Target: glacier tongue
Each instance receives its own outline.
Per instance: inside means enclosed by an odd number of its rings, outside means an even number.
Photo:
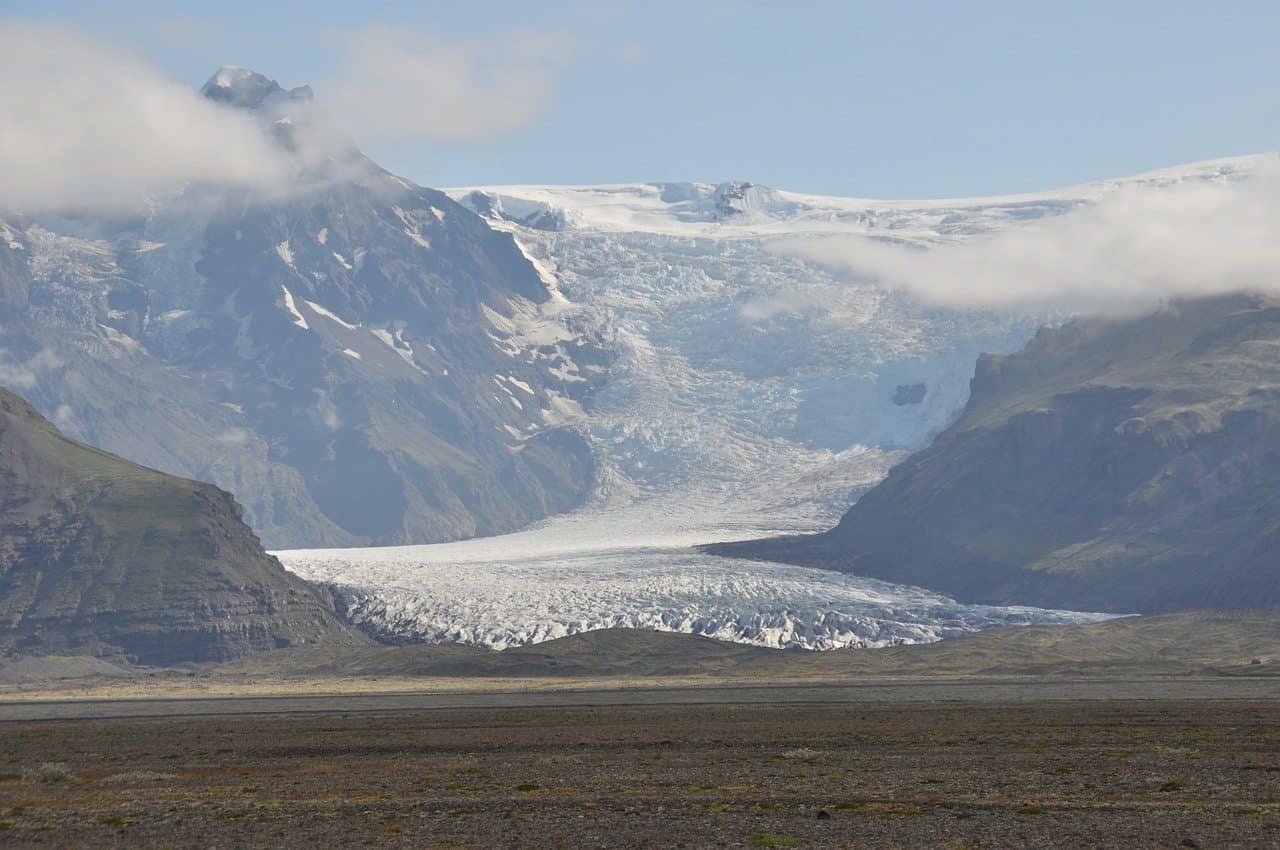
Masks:
[[[1109,616],[1019,607],[964,605],[934,592],[828,571],[765,562],[717,558],[693,550],[693,544],[720,537],[765,533],[761,515],[716,513],[714,497],[704,494],[684,502],[643,499],[620,508],[599,508],[557,518],[516,534],[437,545],[330,550],[297,550],[276,553],[291,571],[334,588],[352,621],[385,640],[459,643],[501,650],[601,628],[639,628],[688,633],[769,647],[819,650],[929,642],[985,628],[1019,625],[1096,622]],[[823,508],[802,499],[791,514],[779,503],[777,517],[785,528],[811,530],[822,524]],[[883,471],[886,455],[864,451],[846,469],[847,483],[872,481]],[[799,508],[816,509],[816,518]],[[704,524],[718,519],[720,528]]]
[[[727,560],[685,551],[623,550],[583,554],[554,560],[510,561],[465,565],[424,562],[369,565],[336,553],[314,564],[303,558],[286,558],[289,568],[315,580],[330,576],[351,620],[375,634],[394,640],[460,643],[501,650],[601,628],[637,628],[686,633],[774,648],[795,647],[818,650],[928,642],[985,628],[1029,624],[1093,622],[1107,616],[1027,608],[963,605],[923,589],[902,587],[827,571],[748,561]],[[348,584],[357,576],[361,585]]]

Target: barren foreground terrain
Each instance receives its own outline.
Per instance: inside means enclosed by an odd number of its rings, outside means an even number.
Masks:
[[[1280,701],[1073,701],[1038,702],[891,702],[814,705],[698,705],[452,709],[395,713],[332,713],[27,722],[0,724],[0,845],[20,847],[331,847],[1025,847],[1272,847],[1280,845]]]

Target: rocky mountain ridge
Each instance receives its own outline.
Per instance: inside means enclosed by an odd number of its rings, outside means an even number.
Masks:
[[[806,563],[935,589],[971,601],[1141,613],[1208,607],[1251,607],[1280,605],[1280,338],[1280,305],[1268,297],[1243,295],[1172,303],[1153,315],[1128,320],[1079,320],[1041,331],[1019,354],[980,358],[965,413],[927,448],[906,459],[865,495],[826,534],[713,546],[716,553]]]
[[[215,482],[239,495],[252,525],[270,546],[386,544],[447,540],[508,531],[580,503],[594,484],[594,460],[576,425],[608,358],[587,330],[567,326],[554,282],[525,255],[519,242],[440,193],[391,175],[350,147],[310,166],[296,192],[245,193],[193,185],[129,220],[31,218],[0,214],[0,376],[76,437],[168,472]],[[204,95],[232,109],[254,110],[282,144],[290,144],[290,110],[310,102],[304,86],[286,92],[272,80],[244,69],[223,69],[206,84]]]
[[[240,508],[229,494],[208,484],[175,478],[134,464],[64,437],[20,397],[0,388],[0,644],[0,653],[109,655],[145,664],[224,661],[250,652],[289,647],[356,647],[368,641],[340,619],[328,594],[285,571],[242,521]]]

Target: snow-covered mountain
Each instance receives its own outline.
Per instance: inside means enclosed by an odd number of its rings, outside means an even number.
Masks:
[[[1095,202],[1120,189],[1175,187],[1189,182],[1244,179],[1275,159],[1274,154],[1215,159],[1042,193],[957,199],[887,200],[817,195],[775,189],[748,182],[703,183],[629,183],[575,186],[549,185],[516,185],[446,189],[453,197],[491,220],[505,221],[522,228],[648,234],[724,240],[729,239],[837,235],[877,236],[925,245],[1001,230]]]
[[[977,354],[1017,350],[1048,316],[925,308],[908,298],[773,250],[774,240],[857,234],[929,247],[1016,227],[1073,210],[1126,186],[1173,187],[1185,181],[1245,179],[1260,160],[1246,158],[1205,163],[1040,195],[952,201],[890,202],[801,195],[744,183],[462,188],[448,193],[520,242],[566,300],[563,315],[597,331],[611,349],[611,367],[582,422],[600,469],[597,491],[587,506],[514,535],[440,546],[280,553],[292,570],[339,587],[356,619],[379,634],[504,646],[615,624],[673,629],[768,645],[824,647],[926,640],[1000,623],[1081,620],[1061,612],[972,608],[924,591],[769,563],[714,559],[691,551],[700,542],[827,529],[860,491],[879,479],[903,451],[921,447],[953,419],[965,402]]]
[[[191,184],[129,220],[34,218],[0,214],[0,381],[23,393],[69,434],[166,472],[215,482],[234,493],[247,509],[247,519],[269,545],[345,545],[440,540],[509,531],[582,502],[595,481],[591,451],[573,425],[608,359],[589,333],[569,327],[563,300],[510,233],[498,231],[444,194],[396,178],[341,141],[298,160],[301,170],[290,189],[251,193]],[[298,144],[309,115],[310,90],[288,90],[252,71],[227,67],[214,75],[202,91],[207,98],[260,118],[262,129],[287,147]]]

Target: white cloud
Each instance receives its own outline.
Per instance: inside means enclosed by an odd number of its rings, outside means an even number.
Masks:
[[[9,352],[0,347],[0,386],[10,389],[25,390],[35,388],[43,375],[61,368],[63,362],[54,352],[45,348],[25,360],[15,360]]]
[[[738,311],[740,318],[749,323],[763,322],[781,316],[789,316],[802,315],[812,310],[821,309],[822,305],[816,297],[800,292],[779,292],[772,294],[754,297],[743,303]]]
[[[519,32],[479,42],[453,42],[397,31],[370,29],[348,36],[333,74],[316,83],[318,105],[290,104],[298,150],[286,151],[255,115],[207,100],[184,81],[172,79],[134,55],[62,28],[0,21],[0,117],[0,210],[30,213],[131,213],[154,196],[199,183],[275,193],[306,189],[297,176],[337,149],[349,149],[348,135],[380,140],[467,143],[487,141],[526,124],[548,106],[570,45],[562,36]]]
[[[209,102],[183,82],[169,79],[137,58],[64,30],[6,21],[0,31],[0,111],[4,121],[0,139],[0,208],[32,213],[77,210],[100,211],[130,210],[150,195],[194,180],[260,188],[290,174],[285,153],[265,135],[252,117]]]
[[[249,431],[241,427],[233,427],[223,431],[217,435],[215,439],[219,442],[229,446],[241,447],[247,445],[250,441],[252,436]]]
[[[311,411],[315,419],[329,431],[339,431],[342,426],[342,421],[337,408],[330,394],[326,390],[315,389],[316,402]]]
[[[365,138],[466,144],[489,141],[528,124],[551,104],[560,72],[573,50],[569,38],[557,33],[521,32],[496,35],[482,41],[447,41],[425,34],[373,27],[356,34],[346,43],[336,73],[317,84],[317,94]]]
[[[1280,291],[1280,165],[1280,160],[1234,182],[1189,181],[1169,186],[1131,186],[1115,190],[1089,206],[1015,230],[924,250],[860,238],[784,240],[774,250],[848,270],[891,287],[907,290],[922,301],[945,306],[1032,309],[1053,308],[1085,313],[1131,313],[1152,307],[1170,298],[1220,294],[1231,291]]]
[[[78,417],[69,405],[61,404],[57,408],[52,418],[53,424],[65,435],[75,437],[82,433],[82,426]]]

